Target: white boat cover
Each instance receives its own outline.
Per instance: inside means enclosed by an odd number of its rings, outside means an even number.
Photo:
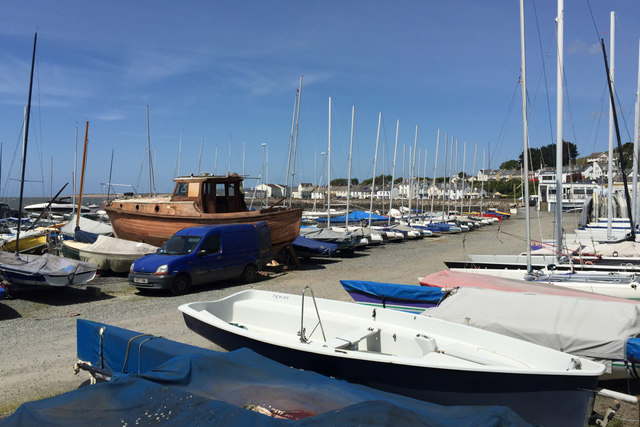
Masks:
[[[627,339],[640,336],[640,305],[578,297],[541,294],[530,292],[522,293],[497,291],[492,289],[472,288],[459,289],[446,299],[437,307],[428,308],[423,314],[436,318],[469,325],[531,342],[572,354],[578,354],[598,360],[621,360],[626,358],[625,352]]]
[[[624,241],[622,242],[597,244],[592,247],[596,255],[607,257],[623,257],[628,258],[633,257],[640,258],[640,242]]]
[[[103,235],[99,235],[95,242],[85,247],[81,248],[81,252],[87,252],[95,254],[101,254],[108,255],[112,254],[120,256],[130,256],[138,258],[150,253],[155,253],[158,247],[144,243],[127,240]]]
[[[113,229],[110,224],[99,221],[92,220],[87,218],[81,217],[79,225],[81,230],[92,233],[97,234],[104,235],[113,233]],[[61,227],[61,231],[63,235],[70,236],[74,236],[75,232],[76,222],[76,215],[74,215],[72,219],[68,221],[65,225]]]
[[[522,292],[575,297],[617,302],[635,305],[640,304],[638,300],[625,299],[612,296],[579,290],[545,283],[511,279],[487,274],[445,270],[438,272],[429,274],[419,279],[421,286],[433,286],[445,289],[452,289],[457,287],[466,288],[468,287],[490,289],[510,292]]]
[[[74,276],[97,271],[97,266],[95,264],[57,256],[52,254],[46,253],[42,255],[26,254],[21,254],[19,258],[12,253],[6,252],[0,252],[0,273],[8,282],[13,283],[13,278],[19,282],[23,279],[43,277],[42,284],[46,284],[59,285],[57,278],[65,278],[64,284],[72,284]],[[94,275],[89,275],[88,280],[92,280]]]
[[[353,241],[353,236],[348,232],[340,232],[324,228],[305,227],[301,227],[299,234],[304,237],[318,240],[327,241],[338,243],[349,243]]]

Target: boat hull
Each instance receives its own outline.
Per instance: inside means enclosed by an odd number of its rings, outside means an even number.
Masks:
[[[186,324],[190,329],[227,350],[232,350],[247,347],[266,357],[284,364],[334,377],[422,400],[445,405],[507,405],[529,422],[544,425],[583,426],[585,418],[593,404],[593,391],[597,384],[597,377],[563,377],[552,375],[507,374],[483,372],[457,371],[427,367],[418,369],[414,366],[366,360],[343,358],[293,349],[289,347],[275,345],[226,331],[183,313]]]
[[[293,242],[298,235],[301,223],[302,209],[283,209],[277,208],[261,210],[214,214],[210,214],[193,211],[190,215],[155,213],[149,212],[149,208],[142,212],[137,212],[128,205],[137,203],[133,202],[127,203],[117,202],[105,207],[117,238],[147,243],[156,246],[160,246],[174,234],[184,228],[202,225],[212,225],[254,223],[265,220],[269,226],[274,253],[287,244]],[[171,206],[176,204],[166,203],[164,207],[160,202],[153,205],[162,205],[158,212],[171,211]],[[174,208],[176,212],[181,211]]]

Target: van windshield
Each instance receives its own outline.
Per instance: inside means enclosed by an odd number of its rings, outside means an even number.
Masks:
[[[201,240],[203,236],[173,236],[166,242],[162,246],[158,251],[159,254],[174,255],[183,255],[192,253],[196,248]]]

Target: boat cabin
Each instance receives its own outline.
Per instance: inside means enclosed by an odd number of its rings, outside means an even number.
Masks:
[[[235,173],[227,176],[216,176],[210,175],[179,177],[175,178],[176,185],[171,198],[172,201],[193,201],[197,203],[204,213],[217,213],[238,212],[247,211],[242,190],[242,177]]]

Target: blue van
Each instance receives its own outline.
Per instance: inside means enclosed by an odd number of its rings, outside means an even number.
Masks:
[[[273,259],[271,248],[270,231],[265,221],[252,224],[238,224],[188,227],[179,231],[162,245],[156,253],[147,255],[136,260],[131,266],[128,278],[130,284],[140,290],[153,289],[170,289],[174,295],[186,294],[191,286],[226,279],[240,278],[246,283],[250,283],[258,279],[258,271]]]

